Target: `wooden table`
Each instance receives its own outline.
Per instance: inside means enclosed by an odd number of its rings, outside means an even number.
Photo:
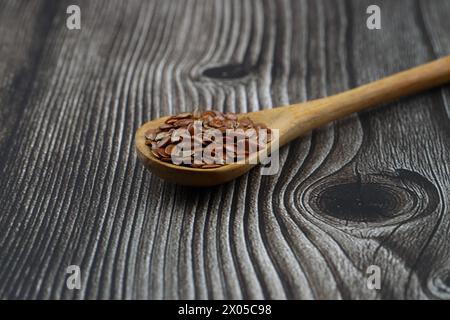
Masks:
[[[282,169],[275,176],[261,176],[259,168],[229,184],[207,189],[193,189],[165,183],[143,169],[135,155],[133,135],[137,127],[148,119],[204,106],[227,111],[246,112],[330,95],[450,53],[450,4],[449,0],[417,1],[239,1],[29,1],[0,1],[0,298],[41,299],[223,299],[286,299],[450,299],[450,197],[449,140],[450,90],[448,86],[373,109],[332,124],[284,147],[280,153]],[[372,3],[381,6],[381,30],[368,30],[366,8]],[[66,29],[67,8],[71,3],[81,7],[81,30]],[[68,265],[79,265],[81,273],[81,290],[67,289]],[[367,288],[372,265],[380,267],[380,290]]]

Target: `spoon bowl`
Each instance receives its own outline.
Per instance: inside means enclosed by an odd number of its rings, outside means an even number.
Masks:
[[[194,168],[185,166],[181,166],[162,161],[153,156],[148,145],[146,145],[145,133],[150,129],[156,129],[170,117],[166,116],[144,123],[137,131],[135,137],[135,144],[138,157],[145,167],[151,171],[156,175],[163,179],[177,184],[184,185],[202,187],[212,186],[224,183],[232,180],[244,174],[256,165],[248,163],[237,163],[227,164],[221,167],[208,169]],[[238,119],[244,116],[248,117],[256,123],[264,123],[270,127],[273,127],[273,123],[269,123],[267,118],[269,114],[277,113],[279,108],[244,114],[238,114]],[[258,155],[250,155],[251,158]]]

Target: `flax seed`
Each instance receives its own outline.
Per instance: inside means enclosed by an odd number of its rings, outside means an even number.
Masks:
[[[263,123],[255,123],[248,117],[239,118],[235,113],[224,113],[212,110],[200,111],[196,109],[194,112],[186,112],[169,117],[156,129],[147,130],[144,135],[146,140],[145,144],[149,146],[154,157],[164,162],[173,163],[173,158],[177,163],[181,160],[181,165],[194,168],[211,169],[220,167],[229,161],[236,161],[248,157],[250,153],[263,149],[271,140],[270,129]],[[191,145],[190,150],[185,150],[183,144],[190,141]],[[193,135],[199,128],[203,131],[203,135]],[[216,155],[216,151],[220,150],[223,141],[223,150]],[[245,148],[239,151],[238,145],[242,147],[242,141]],[[217,132],[222,135],[217,142]],[[264,134],[260,136],[260,130],[266,130]],[[227,130],[231,131],[232,136],[227,135]],[[214,132],[207,132],[207,130],[219,130]]]

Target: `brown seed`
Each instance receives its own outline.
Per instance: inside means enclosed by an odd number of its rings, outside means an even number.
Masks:
[[[166,123],[158,127],[162,130],[166,130],[174,127],[173,126],[172,124],[168,124]]]
[[[163,139],[164,138],[171,135],[169,134],[171,133],[165,132],[159,132],[156,136],[154,140],[158,141]]]
[[[212,119],[212,120],[208,122],[208,125],[215,128],[219,128],[224,126],[224,124],[223,120],[217,119],[219,118],[216,118]]]
[[[201,116],[203,117],[208,116],[214,117],[216,115],[214,111],[210,110],[203,112]]]
[[[165,150],[164,150],[166,154],[171,155],[172,151],[175,146],[174,144],[168,144],[170,145],[166,146]]]
[[[192,123],[190,123],[187,127],[188,132],[192,135],[194,134],[194,124]]]
[[[158,129],[150,129],[146,131],[145,134],[144,133],[146,139],[150,139],[151,140],[155,139],[156,135],[159,131]]]
[[[170,142],[171,138],[170,136],[166,136],[157,143],[157,147],[160,148],[164,147]]]
[[[159,153],[158,154],[157,150],[151,150],[151,152],[155,157],[159,159],[161,157]]]
[[[188,126],[191,122],[192,124],[194,120],[192,119],[179,119],[181,120],[177,120],[173,125],[177,127],[183,127]]]
[[[168,119],[164,122],[167,124],[172,124],[174,123],[179,119],[172,117]]]
[[[234,127],[234,121],[227,119],[223,121],[223,126],[229,129],[235,128]]]
[[[202,121],[202,122],[205,127],[209,127],[209,122],[213,120],[214,118],[212,116],[206,115],[207,116],[203,116],[198,120]]]
[[[160,156],[164,158],[165,157],[169,157],[170,155],[165,152],[165,148],[159,148],[155,150],[159,153]]]

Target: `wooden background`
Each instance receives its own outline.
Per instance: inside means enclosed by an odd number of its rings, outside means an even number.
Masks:
[[[450,53],[450,0],[344,1],[239,1],[182,0],[158,1],[30,1],[0,1],[0,299],[167,299],[245,298],[296,299],[450,299],[450,195],[449,144],[450,87],[437,89],[336,122],[288,145],[281,152],[282,170],[276,176],[261,176],[259,168],[233,182],[215,188],[195,189],[168,184],[145,171],[137,160],[132,138],[137,126],[151,118],[204,106],[229,111],[244,112],[327,96]],[[382,30],[369,31],[366,26],[368,4],[378,4],[382,11]],[[70,3],[81,6],[81,31],[66,29],[66,8]],[[66,267],[79,264],[82,274],[82,290],[66,289]],[[381,269],[381,290],[368,290],[366,268],[375,264]]]

